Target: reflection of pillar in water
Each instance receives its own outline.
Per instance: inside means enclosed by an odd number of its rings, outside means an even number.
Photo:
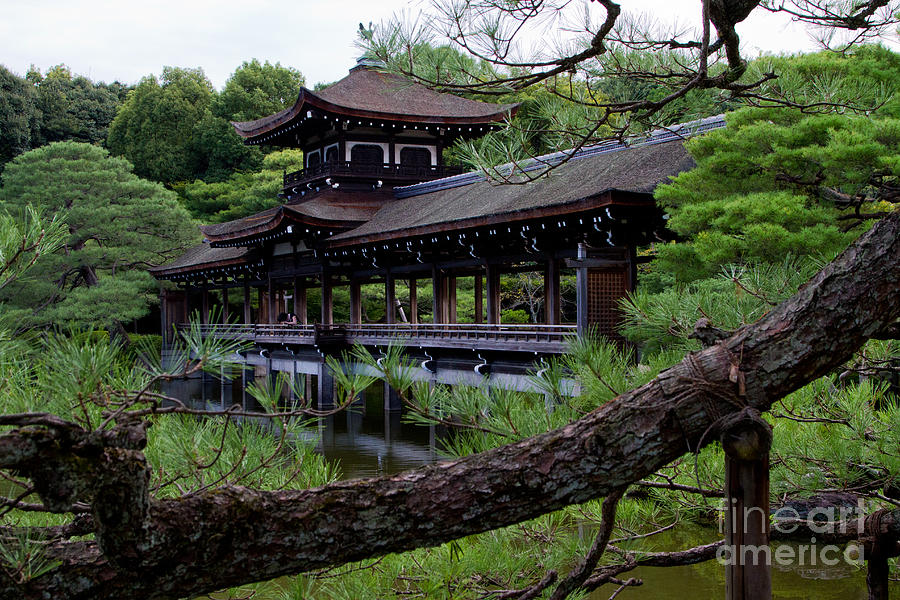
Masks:
[[[362,413],[353,407],[352,407],[344,411],[346,416],[347,428],[348,435],[351,440],[355,439],[355,437],[361,433],[363,421],[364,417]]]
[[[317,425],[322,447],[332,447],[334,444],[334,418],[333,414],[328,416],[319,418]]]
[[[252,400],[247,391],[248,387],[253,383],[255,372],[255,367],[246,365],[242,370],[242,399],[241,399],[243,411],[250,411],[251,408],[249,404]]]
[[[386,382],[384,382],[384,411],[389,412],[394,411],[399,412],[402,408],[402,403],[399,394]]]
[[[220,407],[223,411],[226,407],[226,401],[225,370],[224,365],[220,365],[220,376],[219,380],[220,394]]]
[[[385,411],[384,416],[384,437],[386,444],[390,447],[392,441],[400,438],[401,418],[401,413],[398,411]]]

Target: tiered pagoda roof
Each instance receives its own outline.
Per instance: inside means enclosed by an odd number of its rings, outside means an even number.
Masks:
[[[318,92],[302,88],[294,105],[277,113],[253,121],[232,123],[236,131],[249,145],[262,143],[290,145],[288,134],[299,128],[309,130],[317,126],[312,122],[324,120],[352,122],[359,125],[382,126],[393,123],[410,123],[413,129],[447,129],[451,135],[479,135],[491,126],[502,122],[513,114],[518,105],[485,103],[435,91],[398,75],[382,72],[364,65],[352,69],[348,76]],[[300,131],[301,135],[308,135],[309,131]]]

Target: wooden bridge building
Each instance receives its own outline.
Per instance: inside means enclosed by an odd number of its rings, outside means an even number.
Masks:
[[[151,270],[156,278],[176,283],[162,290],[162,321],[164,337],[196,310],[207,324],[212,305],[220,305],[219,318],[231,324],[219,331],[249,340],[267,351],[248,357],[248,362],[264,360],[270,369],[317,374],[320,399],[328,400],[330,380],[321,358],[357,342],[374,347],[400,340],[422,360],[423,374],[452,384],[466,372],[471,377],[514,378],[543,356],[564,352],[567,338],[590,329],[616,339],[619,320],[617,302],[635,286],[637,248],[665,238],[664,216],[652,199],[654,187],[694,164],[683,147],[683,137],[723,125],[722,119],[711,119],[620,143],[613,142],[580,150],[568,161],[563,154],[545,156],[533,166],[561,162],[549,175],[521,185],[498,185],[476,172],[464,173],[443,163],[442,150],[459,138],[477,137],[500,125],[515,112],[517,106],[489,104],[441,94],[363,63],[340,81],[317,93],[302,88],[294,106],[259,120],[233,124],[246,143],[298,147],[304,151],[305,169],[284,175],[280,205],[243,219],[201,227],[206,240],[170,264]],[[527,271],[543,274],[542,324],[503,325],[500,276]],[[361,285],[374,283],[383,286],[384,318],[378,323],[363,322]],[[474,323],[457,322],[457,279],[474,277]],[[575,319],[565,320],[559,280],[563,271],[576,272]],[[333,291],[343,285],[349,289],[348,320],[335,323]],[[431,323],[421,323],[417,281],[430,280]],[[308,290],[318,289],[321,309],[315,316],[307,310]],[[277,314],[295,312],[299,325],[276,324]],[[397,285],[407,287],[402,306],[397,296]],[[236,295],[243,312],[231,309]]]

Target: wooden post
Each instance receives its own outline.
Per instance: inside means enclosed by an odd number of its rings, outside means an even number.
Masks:
[[[385,277],[385,322],[388,324],[396,324],[396,308],[395,304],[396,292],[395,280],[393,274],[387,269]]]
[[[271,323],[275,323],[276,316],[279,311],[275,311],[275,286],[274,281],[270,275],[268,279],[267,294],[267,309],[268,317],[266,322]]]
[[[349,286],[350,298],[350,323],[355,324],[361,324],[361,286],[359,281],[354,280],[350,282]]]
[[[447,292],[447,323],[457,323],[457,280],[456,276],[450,275],[446,278]]]
[[[499,267],[491,264],[486,264],[486,271],[487,321],[490,324],[499,324],[501,320],[500,291],[500,274]]]
[[[586,266],[578,266],[576,269],[576,314],[577,332],[579,336],[586,336],[589,331],[588,296],[588,270]],[[579,261],[584,261],[587,256],[587,249],[584,243],[579,243],[577,256]]]
[[[412,324],[418,324],[417,292],[417,280],[413,278],[409,280],[409,322]]]
[[[249,281],[245,281],[243,287],[243,321],[246,325],[252,323],[251,293],[250,288]]]
[[[221,318],[223,324],[228,323],[230,315],[229,308],[229,293],[227,287],[223,287],[221,291],[222,297],[222,313]]]
[[[556,259],[551,258],[547,262],[544,273],[544,286],[545,302],[544,306],[545,318],[545,323],[549,325],[556,325],[560,324],[560,279],[559,264]]]
[[[732,553],[726,563],[726,600],[766,600],[772,597],[771,576],[771,553],[769,546],[769,451],[771,444],[771,429],[755,410],[744,409],[731,424],[726,427],[720,437],[725,455],[725,543]]]
[[[268,323],[269,316],[266,312],[267,306],[266,293],[262,287],[257,288],[258,294],[258,309],[257,322],[261,324]]]
[[[191,289],[190,284],[186,284],[184,291],[183,303],[183,307],[185,318],[185,323],[189,322],[191,317],[190,312],[190,302],[189,297]]]
[[[205,325],[209,323],[210,306],[209,305],[209,290],[206,283],[204,282],[201,292],[201,323]]]
[[[483,301],[483,282],[482,275],[479,273],[474,276],[474,323],[483,323],[484,318]]]
[[[433,308],[433,323],[438,324],[443,323],[443,310],[442,282],[443,276],[440,271],[436,266],[433,266],[432,271]]]
[[[169,330],[169,319],[171,318],[170,311],[168,294],[167,290],[163,287],[161,281],[159,286],[160,292],[160,320],[162,343],[163,348],[167,347],[170,335]]]
[[[323,272],[322,274],[321,291],[321,324],[333,324],[333,303],[332,288],[330,278],[327,273]]]
[[[867,572],[866,579],[868,595],[866,600],[889,600],[889,578],[890,572],[888,560],[888,556],[880,552],[866,556],[867,566]]]
[[[295,276],[293,280],[294,312],[298,318],[299,324],[308,325],[307,291],[305,285],[301,285],[300,278]]]

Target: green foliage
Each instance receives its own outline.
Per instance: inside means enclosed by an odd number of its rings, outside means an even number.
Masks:
[[[682,353],[699,349],[699,342],[689,337],[699,319],[706,318],[711,326],[728,331],[758,320],[772,307],[790,296],[817,271],[821,264],[815,261],[788,258],[777,264],[760,263],[747,266],[733,266],[723,269],[719,276],[694,281],[688,284],[674,284],[659,293],[641,286],[621,305],[626,319],[622,332],[632,342],[639,344],[645,356],[664,351]]]
[[[0,64],[0,167],[15,156],[30,149],[39,134],[40,115],[36,105],[36,93],[32,86]]]
[[[299,88],[305,84],[305,79],[301,73],[294,68],[282,66],[278,61],[273,65],[268,60],[263,63],[254,58],[250,61],[244,61],[229,78],[222,91],[214,100],[212,110],[215,115],[223,119],[237,121],[247,121],[257,119],[277,112],[292,105],[297,99]]]
[[[161,78],[150,76],[144,78],[129,94],[110,127],[107,144],[113,154],[123,156],[133,164],[136,174],[164,183],[195,179],[202,170],[202,158],[196,151],[194,129],[209,111],[214,92],[211,84],[201,69],[187,69],[164,67]]]
[[[656,198],[670,212],[669,227],[686,241],[659,247],[655,270],[674,274],[678,281],[688,281],[712,275],[727,263],[778,262],[788,255],[830,258],[848,244],[859,232],[853,219],[842,225],[842,197],[871,199],[867,211],[891,210],[889,203],[879,202],[873,170],[883,179],[894,180],[900,175],[896,158],[900,149],[900,122],[892,119],[870,119],[837,115],[808,116],[776,110],[747,110],[729,114],[728,127],[689,141],[688,147],[698,167],[676,177],[670,184],[657,187]]]
[[[295,171],[303,168],[302,151],[290,149],[269,153],[262,159],[261,170],[254,172],[242,172],[234,173],[224,181],[209,183],[200,180],[174,187],[180,195],[184,205],[195,219],[205,223],[223,222],[244,217],[277,205],[281,202],[277,196],[281,189],[283,171]]]
[[[36,105],[41,114],[40,133],[33,143],[34,147],[57,141],[74,141],[98,144],[106,140],[107,132],[121,102],[120,95],[123,86],[117,83],[111,84],[95,83],[83,76],[74,76],[66,65],[60,64],[49,69],[45,76],[32,67],[25,77],[34,87],[37,93]]]
[[[42,254],[28,277],[12,283],[3,291],[2,298],[11,310],[20,309],[25,325],[48,323],[91,325],[109,325],[116,321],[128,322],[144,315],[156,300],[155,283],[146,271],[147,267],[165,262],[195,241],[197,234],[187,213],[178,203],[174,194],[133,174],[129,163],[121,158],[111,158],[106,151],[92,145],[69,142],[57,142],[18,156],[6,166],[0,191],[0,208],[14,217],[21,227],[33,227],[34,219],[25,207],[32,206],[69,228],[62,251]]]

